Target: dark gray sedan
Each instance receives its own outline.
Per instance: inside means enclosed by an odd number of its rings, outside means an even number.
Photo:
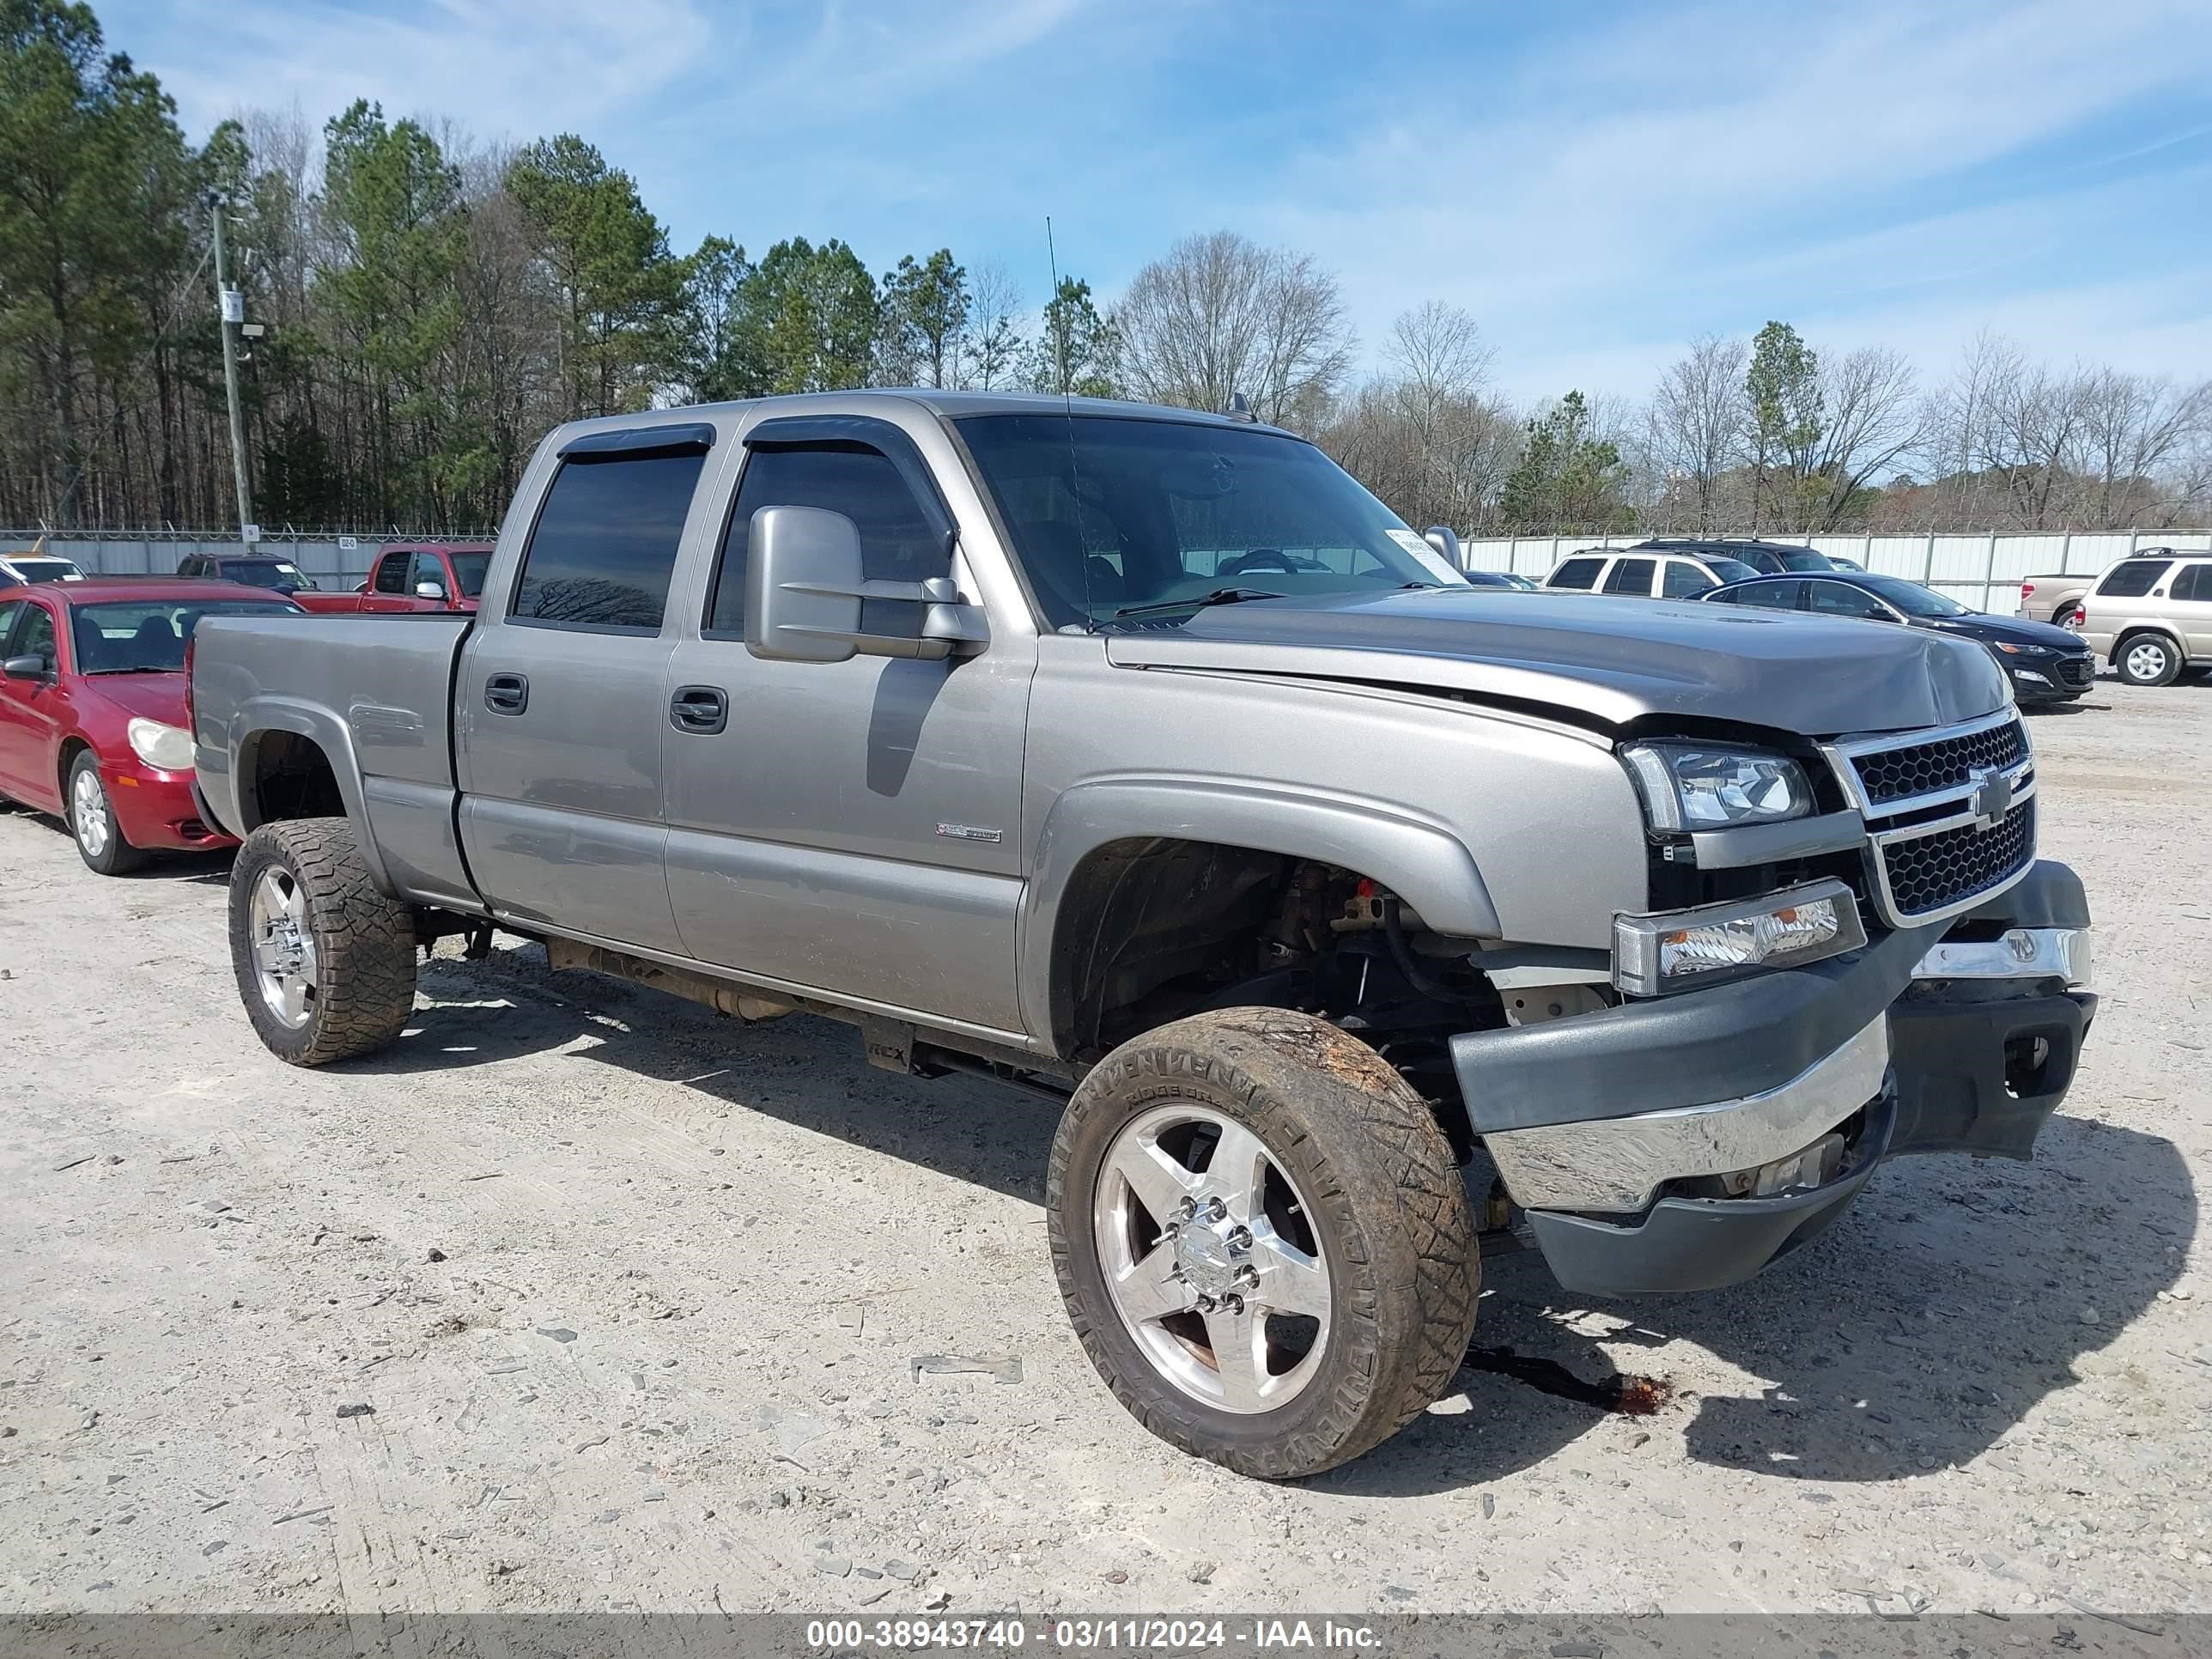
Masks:
[[[1988,647],[2012,684],[2016,699],[2022,706],[2069,702],[2087,691],[2095,678],[2095,657],[2080,636],[2060,627],[1975,611],[1928,587],[1900,578],[1856,571],[1836,571],[1763,576],[1718,586],[1692,597],[1702,602],[1859,617],[1920,628],[1978,641]]]

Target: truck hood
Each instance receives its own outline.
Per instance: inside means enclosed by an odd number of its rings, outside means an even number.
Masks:
[[[1108,659],[1118,665],[1245,672],[1419,686],[1574,710],[1614,726],[1651,716],[1707,718],[1765,726],[1811,737],[1902,730],[1959,722],[1994,712],[2009,699],[2008,686],[1986,648],[1925,630],[1858,620],[1714,605],[1571,594],[1444,588],[1249,602],[1204,610],[1182,625],[1108,635]]]

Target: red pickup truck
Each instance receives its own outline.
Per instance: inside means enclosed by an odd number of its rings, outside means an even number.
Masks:
[[[268,555],[205,555],[188,557],[179,565],[179,577],[220,580],[273,589],[289,596],[302,607],[314,612],[475,611],[491,551],[489,543],[423,542],[389,544],[381,550],[367,582],[350,592],[325,592],[292,561]]]

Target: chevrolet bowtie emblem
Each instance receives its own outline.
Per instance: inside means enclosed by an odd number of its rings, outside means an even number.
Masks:
[[[1974,789],[1969,799],[1978,829],[1986,833],[2001,824],[2008,814],[2014,799],[2011,780],[2002,772],[1996,769],[1975,768],[1970,773]]]

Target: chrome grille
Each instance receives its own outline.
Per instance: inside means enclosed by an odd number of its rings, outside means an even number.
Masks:
[[[1892,927],[1917,926],[1962,912],[2012,884],[2033,860],[2035,850],[2034,771],[2030,744],[2014,709],[1942,731],[1845,740],[1826,746],[1827,756],[1845,792],[1868,823],[1869,890],[1877,913]]]
[[[1854,762],[1869,803],[1875,807],[1955,787],[1968,781],[1974,768],[2012,769],[2027,759],[2027,740],[2016,718],[2003,724],[1960,735],[1855,756]]]
[[[1884,862],[1888,901],[1899,920],[1914,921],[1934,915],[1967,900],[1977,900],[2024,868],[2034,854],[2036,804],[2033,797],[2015,806],[1997,827],[1986,830],[1974,823],[1887,844],[1878,851]]]

